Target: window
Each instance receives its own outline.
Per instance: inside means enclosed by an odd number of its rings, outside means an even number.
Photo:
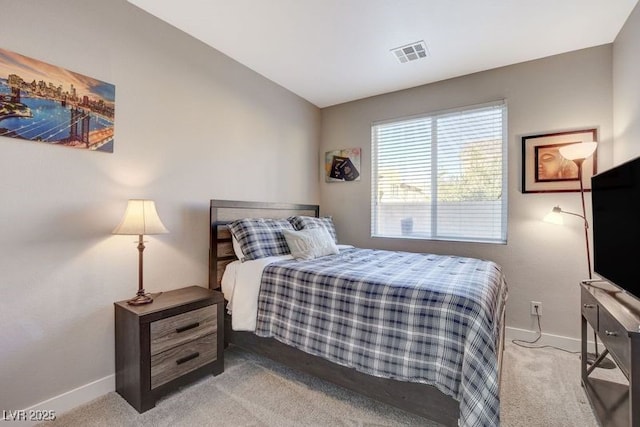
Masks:
[[[376,123],[372,127],[372,236],[501,243],[506,243],[507,217],[506,152],[506,103],[499,102],[421,116]]]

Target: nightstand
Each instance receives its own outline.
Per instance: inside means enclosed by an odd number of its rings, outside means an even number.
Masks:
[[[158,398],[208,374],[217,375],[224,371],[223,348],[223,309],[224,301],[222,293],[197,286],[184,288],[153,295],[154,301],[145,305],[133,306],[124,301],[114,303],[115,311],[116,391],[136,409],[141,413],[153,408]]]

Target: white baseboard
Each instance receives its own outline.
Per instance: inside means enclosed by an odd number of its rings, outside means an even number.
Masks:
[[[579,352],[581,349],[581,339],[545,333],[543,333],[539,341],[531,345],[547,345],[561,348],[573,352]],[[528,341],[533,341],[538,337],[538,333],[539,332],[510,327],[505,327],[505,337],[509,342],[514,339]],[[588,340],[587,347],[589,352],[595,351],[594,341]]]
[[[115,390],[115,373],[105,377],[66,392],[32,406],[23,411],[28,414],[34,411],[54,411],[57,416]],[[19,426],[23,427],[32,426],[39,422],[22,421]]]

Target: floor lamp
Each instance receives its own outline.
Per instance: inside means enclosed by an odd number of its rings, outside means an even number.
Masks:
[[[592,273],[588,230],[589,225],[586,214],[583,179],[582,175],[583,169],[582,169],[584,161],[593,155],[597,147],[597,142],[584,142],[564,146],[559,149],[560,154],[566,159],[574,162],[578,168],[578,178],[580,186],[580,191],[582,210],[582,214],[562,210],[559,206],[555,206],[550,213],[545,216],[544,221],[556,224],[563,224],[563,219],[562,214],[572,215],[581,218],[584,224],[584,229],[586,252],[588,271],[588,278],[592,280]],[[597,336],[594,330],[595,353],[587,353],[587,364],[593,364],[599,358]],[[613,361],[605,358],[600,362],[599,367],[607,369],[612,369],[616,367]]]
[[[154,201],[148,200],[133,199],[128,201],[127,207],[123,218],[120,224],[114,229],[113,234],[126,235],[138,235],[138,244],[137,248],[139,253],[138,259],[139,259],[138,291],[135,297],[126,302],[131,305],[141,305],[150,303],[154,300],[147,294],[143,286],[143,252],[145,248],[143,237],[144,235],[159,234],[164,234],[169,232],[162,223],[157,213]]]

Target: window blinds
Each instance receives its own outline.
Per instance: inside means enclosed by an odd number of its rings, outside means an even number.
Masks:
[[[501,101],[494,103],[386,122],[376,123],[372,126],[372,236],[506,243],[506,104]]]

